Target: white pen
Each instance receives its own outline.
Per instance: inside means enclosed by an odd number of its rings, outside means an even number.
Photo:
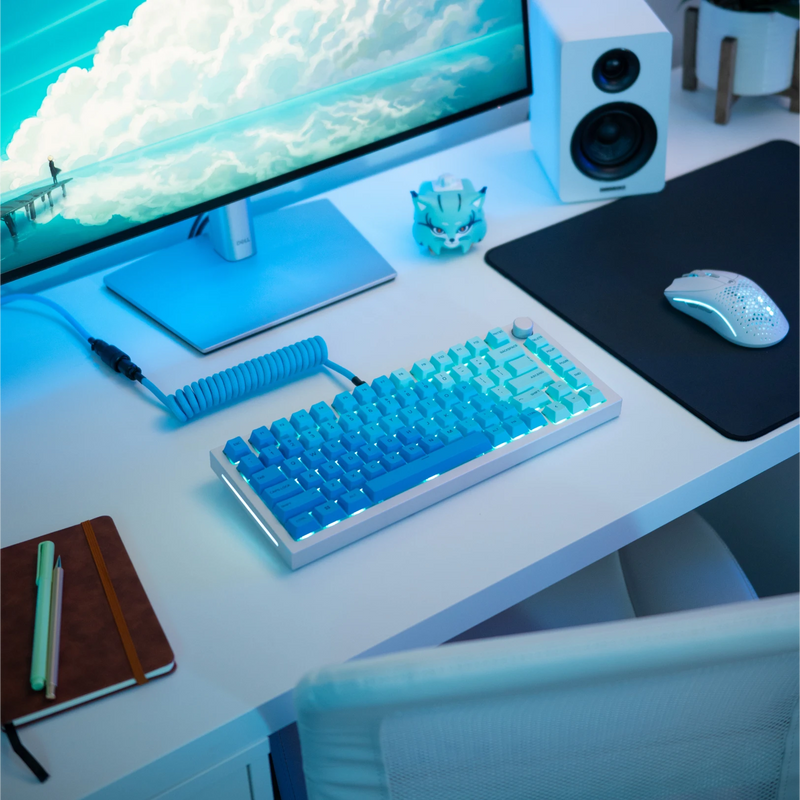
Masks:
[[[63,569],[61,565],[61,557],[59,556],[56,565],[53,570],[47,658],[46,687],[46,699],[51,700],[55,699],[55,692],[58,681],[58,670],[63,584]]]

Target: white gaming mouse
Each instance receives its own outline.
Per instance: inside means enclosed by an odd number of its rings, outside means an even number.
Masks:
[[[783,340],[789,331],[789,325],[785,317],[773,300],[753,281],[739,274],[719,270],[690,272],[673,281],[664,294],[673,307],[709,326],[722,337],[738,345],[754,348],[769,347]]]

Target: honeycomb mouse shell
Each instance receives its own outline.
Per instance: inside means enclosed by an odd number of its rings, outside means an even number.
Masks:
[[[733,273],[718,271],[714,273],[700,272],[687,274],[675,280],[665,291],[665,295],[673,307],[707,325],[724,338],[737,345],[754,348],[769,347],[783,340],[789,331],[788,322],[776,303],[752,279]]]

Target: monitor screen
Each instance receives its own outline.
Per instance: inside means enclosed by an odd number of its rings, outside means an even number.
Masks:
[[[12,0],[2,0],[0,198],[2,205],[0,271],[6,281],[266,189],[530,93],[525,0],[117,0],[52,0],[35,8]]]

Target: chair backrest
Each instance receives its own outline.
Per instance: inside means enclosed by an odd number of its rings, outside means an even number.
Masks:
[[[294,693],[309,800],[567,800],[676,800],[798,800],[798,595],[788,596],[632,620],[451,645],[354,662],[317,671],[302,680]]]

